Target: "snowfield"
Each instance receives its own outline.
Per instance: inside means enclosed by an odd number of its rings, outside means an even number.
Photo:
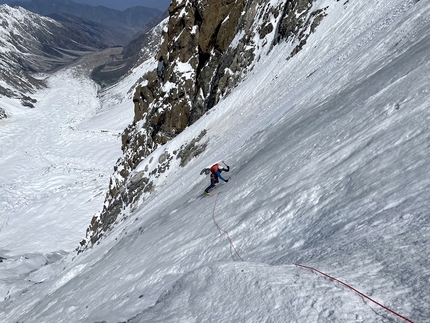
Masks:
[[[75,251],[94,214],[101,210],[114,163],[121,154],[119,134],[134,117],[130,90],[146,69],[155,68],[156,61],[148,62],[117,85],[100,94],[81,65],[72,67],[48,76],[49,88],[38,93],[36,108],[29,111],[1,97],[0,102],[10,116],[0,121],[1,176],[0,187],[0,277],[0,322],[129,322],[402,322],[406,320],[380,307],[340,284],[295,264],[311,266],[350,285],[413,322],[430,322],[430,158],[430,60],[430,2],[394,0],[388,4],[374,1],[342,2],[319,0],[319,5],[328,7],[327,16],[297,55],[286,61],[293,44],[281,43],[259,61],[243,83],[198,121],[142,162],[142,170],[165,151],[173,152],[206,129],[207,150],[181,169],[177,159],[156,184],[156,190],[133,211],[124,210],[125,218],[94,247],[78,256]],[[202,169],[220,159],[231,166],[229,183],[220,183],[209,197],[201,195],[209,183],[208,176],[199,175]]]

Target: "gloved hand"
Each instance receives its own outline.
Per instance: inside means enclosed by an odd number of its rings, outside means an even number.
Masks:
[[[228,179],[227,178],[225,182],[228,182],[230,180]]]

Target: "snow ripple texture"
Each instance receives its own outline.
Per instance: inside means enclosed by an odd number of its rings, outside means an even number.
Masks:
[[[2,158],[0,256],[7,259],[0,263],[0,321],[5,322],[267,322],[403,322],[399,319],[337,283],[293,265],[299,263],[317,268],[343,281],[415,322],[430,322],[429,261],[430,221],[429,104],[430,1],[340,1],[319,0],[318,4],[328,6],[327,16],[299,53],[287,61],[291,44],[279,44],[266,56],[262,56],[245,81],[206,115],[165,146],[157,150],[142,163],[141,169],[166,151],[171,153],[206,129],[207,150],[181,169],[174,160],[170,169],[157,180],[155,192],[133,212],[124,209],[125,219],[94,248],[80,255],[72,252],[90,219],[100,206],[90,202],[105,186],[95,178],[107,172],[120,153],[118,139],[99,129],[115,132],[124,124],[126,105],[111,106],[103,100],[107,114],[90,98],[92,82],[82,81],[81,92],[60,102],[70,102],[70,106],[58,105],[55,110],[66,109],[67,119],[55,119],[60,125],[51,137],[40,137],[43,125],[22,123],[22,134],[7,130],[14,117],[0,121]],[[244,262],[238,260],[224,235],[220,234],[211,219],[215,198],[200,197],[209,180],[198,173],[215,160],[225,160],[231,167],[231,181],[216,188],[220,193],[215,213],[221,227],[228,231]],[[141,70],[110,91],[116,96],[142,75]],[[93,112],[72,113],[79,105],[75,95],[84,100]],[[1,99],[17,117],[22,111],[11,102]],[[76,83],[76,78],[62,71],[56,76]],[[39,146],[22,139],[30,137],[48,144]],[[76,146],[80,135],[61,136],[81,131],[85,141]],[[61,96],[42,101],[47,108]],[[118,146],[118,151],[99,149],[105,145]],[[17,156],[24,150],[29,152],[22,161]],[[24,117],[29,120],[39,112],[31,112]],[[102,146],[97,140],[106,140]]]

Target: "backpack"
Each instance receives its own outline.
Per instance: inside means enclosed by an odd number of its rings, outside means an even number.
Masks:
[[[219,168],[219,164],[214,164],[210,169],[211,173],[213,173],[217,172]]]

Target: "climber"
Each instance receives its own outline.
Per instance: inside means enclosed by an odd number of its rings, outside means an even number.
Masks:
[[[160,80],[164,83],[164,74],[165,64],[164,60],[162,56],[160,56],[158,63],[157,70],[157,74]]]
[[[229,177],[228,179],[224,179],[221,175],[221,173],[222,171],[229,172],[230,168],[229,166],[224,163],[224,165],[228,168],[223,168],[223,166],[222,165],[217,163],[218,164],[214,164],[210,169],[211,175],[211,185],[205,189],[204,193],[207,195],[209,195],[209,190],[216,186],[216,185],[219,181],[219,177],[220,178],[225,182],[227,182],[229,181]]]

